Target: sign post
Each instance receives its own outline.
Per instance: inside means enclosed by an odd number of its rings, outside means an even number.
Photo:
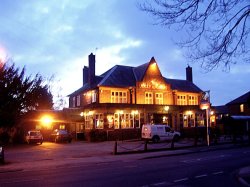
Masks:
[[[203,97],[200,104],[200,108],[203,110],[206,110],[206,122],[207,138],[207,144],[209,147],[210,142],[209,137],[210,132],[209,134],[209,116],[210,104],[211,106],[210,101],[210,91],[205,91],[203,95]]]

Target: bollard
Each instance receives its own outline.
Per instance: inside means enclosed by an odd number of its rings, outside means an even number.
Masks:
[[[115,141],[113,153],[115,156],[117,153],[117,141]]]
[[[145,140],[144,145],[144,151],[147,152],[147,142],[149,141]]]

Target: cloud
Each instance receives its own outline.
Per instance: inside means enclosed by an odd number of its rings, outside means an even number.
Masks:
[[[63,32],[70,32],[74,30],[72,26],[68,25],[60,25],[60,26],[55,29],[54,29],[53,33],[56,34]]]
[[[2,26],[0,30],[0,44],[14,60],[18,66],[26,66],[27,72],[34,74],[38,72],[45,76],[50,76],[54,74],[60,81],[65,95],[69,94],[82,86],[82,69],[84,65],[88,65],[88,55],[92,52],[96,54],[96,74],[100,75],[115,65],[123,65],[136,66],[148,62],[153,55],[156,59],[162,73],[165,77],[179,79],[185,79],[185,68],[187,64],[186,58],[182,55],[185,51],[176,47],[172,42],[170,38],[179,38],[181,34],[153,24],[152,17],[139,10],[136,6],[139,0],[120,1],[110,0],[106,1],[78,0],[49,0],[37,1],[29,0],[25,1],[15,0],[2,0],[0,10],[0,22]],[[193,68],[194,82],[203,89],[211,90],[211,93],[216,93],[216,100],[225,101],[232,96],[224,96],[223,88],[228,93],[232,93],[231,89],[240,91],[249,89],[249,85],[243,82],[248,80],[249,70],[249,64],[238,64],[232,67],[230,73],[216,71],[210,74],[203,74],[200,69],[200,64],[190,64]]]
[[[136,40],[128,38],[126,40],[124,36],[124,40],[123,40],[118,44],[116,44],[98,49],[94,52],[96,55],[96,75],[100,75],[114,66],[119,64],[123,64],[127,63],[126,58],[126,56],[122,55],[123,51],[127,49],[130,49],[139,47],[143,44],[140,40]],[[82,69],[84,65],[88,67],[88,56],[91,52],[87,52],[81,56],[77,57],[73,59],[68,59],[66,64],[65,62],[63,66],[63,68],[59,71],[57,76],[61,81],[64,85],[68,85],[63,87],[63,91],[64,95],[67,95],[72,92],[76,90],[82,86]]]

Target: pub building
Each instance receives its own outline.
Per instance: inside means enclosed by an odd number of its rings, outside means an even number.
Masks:
[[[165,78],[162,74],[156,61],[153,56],[148,63],[135,67],[120,65],[116,65],[99,76],[95,75],[95,65],[96,67],[95,55],[91,53],[88,58],[89,62],[88,67],[84,65],[83,72],[83,86],[69,95],[69,107],[62,110],[71,124],[71,130],[75,130],[76,133],[81,132],[88,136],[87,134],[95,132],[95,136],[104,136],[100,139],[106,139],[110,140],[117,139],[130,139],[140,137],[140,133],[142,125],[147,123],[154,124],[165,124],[170,126],[175,130],[183,132],[187,129],[198,127],[203,127],[206,125],[205,120],[206,115],[199,107],[203,91],[193,83],[192,69],[189,65],[186,69],[186,80],[173,79]]]

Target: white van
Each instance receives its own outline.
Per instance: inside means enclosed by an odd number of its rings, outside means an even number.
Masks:
[[[146,124],[142,126],[142,134],[141,132],[142,139],[147,140],[151,140],[154,142],[165,141],[169,140],[173,140],[177,141],[180,137],[180,132],[175,131],[170,128],[169,126],[161,124]]]

